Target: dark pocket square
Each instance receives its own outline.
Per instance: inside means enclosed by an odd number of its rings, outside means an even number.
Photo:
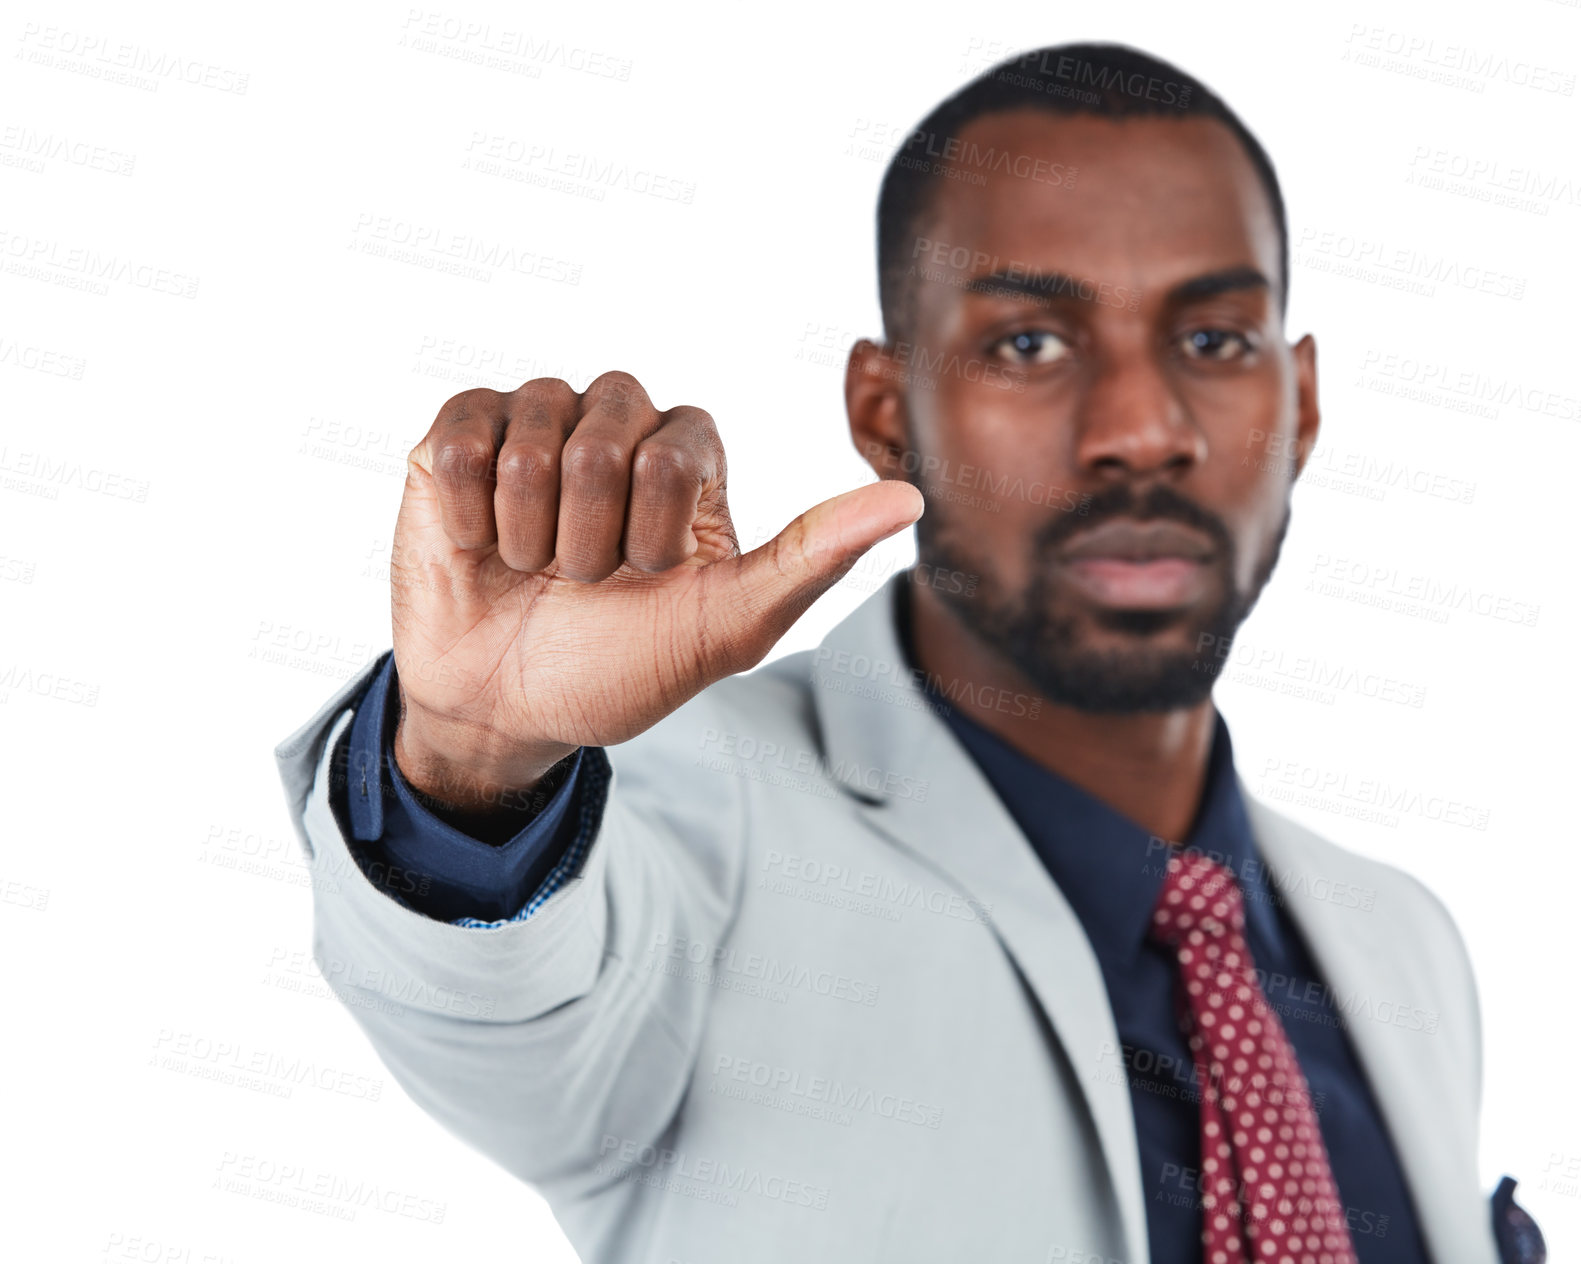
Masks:
[[[1531,1215],[1516,1203],[1513,1197],[1517,1182],[1506,1174],[1501,1180],[1492,1197],[1492,1210],[1495,1238],[1498,1246],[1500,1264],[1546,1264],[1547,1257],[1545,1241],[1539,1227]]]

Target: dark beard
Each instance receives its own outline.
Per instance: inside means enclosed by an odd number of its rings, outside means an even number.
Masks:
[[[1221,670],[1228,664],[1229,642],[1254,605],[1276,564],[1290,520],[1289,504],[1246,592],[1235,588],[1236,547],[1224,522],[1165,485],[1156,485],[1142,498],[1125,485],[1115,485],[1090,498],[1086,515],[1066,513],[1054,519],[1032,540],[1031,582],[1023,593],[1005,593],[994,586],[991,571],[966,551],[953,546],[938,505],[932,503],[917,525],[919,560],[938,571],[975,574],[982,578],[972,596],[937,590],[939,596],[966,627],[1020,670],[1049,701],[1084,712],[1115,714],[1168,711],[1191,707],[1207,699]],[[1173,520],[1202,531],[1213,539],[1220,601],[1204,614],[1155,611],[1097,611],[1078,617],[1055,615],[1049,579],[1057,549],[1070,537],[1111,517]],[[1135,634],[1134,649],[1084,649],[1079,628],[1085,618],[1108,630]],[[1190,648],[1168,649],[1148,646],[1143,638],[1190,618]]]

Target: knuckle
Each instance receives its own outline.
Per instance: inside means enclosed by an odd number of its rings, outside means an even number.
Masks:
[[[685,412],[691,420],[698,450],[707,456],[713,468],[721,479],[725,476],[727,464],[724,444],[712,415],[703,409],[687,406]]]
[[[669,411],[671,415],[684,418],[700,433],[717,437],[717,428],[711,413],[701,407],[690,405],[679,405]]]
[[[600,374],[591,381],[585,396],[597,402],[626,402],[645,397],[645,392],[637,378],[627,371],[612,370]]]
[[[567,443],[562,456],[564,475],[573,482],[589,484],[607,484],[623,479],[626,468],[627,456],[621,445],[612,438],[577,438]]]
[[[477,387],[462,391],[448,399],[439,412],[441,418],[459,418],[477,412],[496,407],[502,397],[500,393],[489,388]]]
[[[633,474],[635,478],[656,483],[667,489],[678,489],[695,485],[701,481],[701,462],[695,453],[683,445],[666,441],[648,441],[639,446],[633,465]]]
[[[557,454],[544,445],[525,443],[514,443],[501,453],[497,468],[497,479],[502,486],[513,488],[529,488],[548,482],[555,472]]]
[[[574,415],[577,395],[573,388],[561,378],[536,378],[523,383],[510,395],[516,406],[511,410],[515,415],[537,423],[556,419],[560,415]]]
[[[457,436],[444,440],[439,446],[435,455],[434,469],[438,476],[452,480],[484,477],[488,475],[494,455],[492,445],[485,439],[481,438]]]
[[[563,379],[555,377],[543,377],[525,381],[516,389],[515,394],[547,398],[568,398],[576,395],[572,387]]]

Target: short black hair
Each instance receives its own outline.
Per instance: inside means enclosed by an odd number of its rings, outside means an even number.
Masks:
[[[1273,165],[1260,143],[1221,99],[1198,80],[1173,65],[1130,46],[1114,43],[1067,43],[1018,54],[990,68],[935,108],[913,131],[891,159],[881,185],[877,216],[879,295],[886,339],[893,345],[910,330],[915,295],[906,240],[916,233],[930,207],[931,195],[942,180],[936,160],[972,121],[986,114],[1034,107],[1058,115],[1091,115],[1105,118],[1158,117],[1215,119],[1228,127],[1246,151],[1271,203],[1280,238],[1279,302],[1282,315],[1286,309],[1289,275],[1289,245],[1285,206]]]

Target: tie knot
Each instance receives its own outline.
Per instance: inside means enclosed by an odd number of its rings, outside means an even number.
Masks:
[[[1153,937],[1171,945],[1178,944],[1196,930],[1211,939],[1229,934],[1240,935],[1244,930],[1244,908],[1240,890],[1231,871],[1199,852],[1176,850],[1168,859],[1165,881],[1153,914],[1150,930]]]

